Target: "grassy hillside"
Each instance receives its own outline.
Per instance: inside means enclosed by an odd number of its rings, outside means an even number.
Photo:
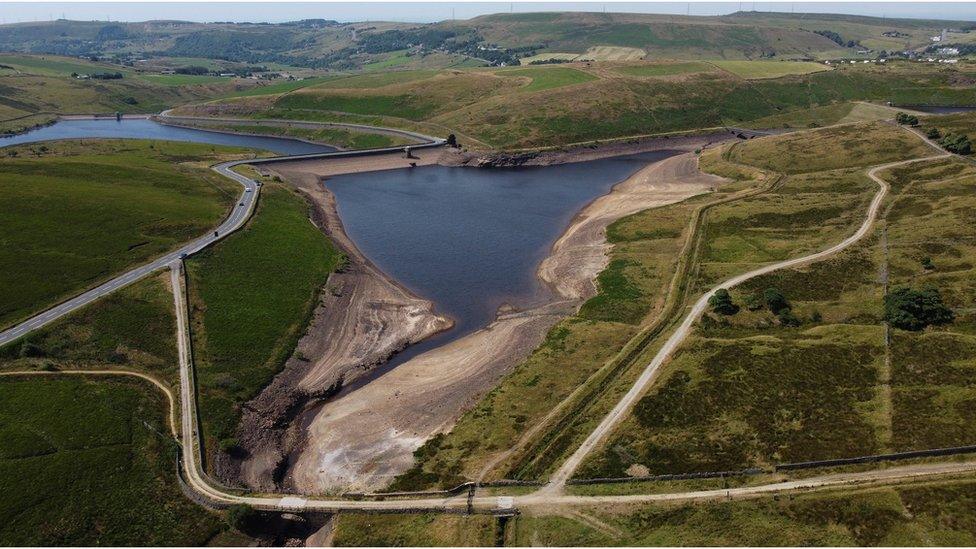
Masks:
[[[233,183],[205,168],[216,159],[243,155],[241,150],[183,143],[138,141],[90,140],[27,145],[3,149],[4,160],[0,165],[0,188],[5,199],[0,202],[0,230],[5,244],[0,250],[0,268],[5,274],[0,283],[0,325],[8,325],[162,253],[204,233],[219,222],[238,191]]]
[[[302,334],[319,291],[339,262],[339,255],[326,237],[308,219],[306,201],[285,187],[269,182],[263,186],[256,215],[245,228],[187,261],[192,303],[191,316],[202,420],[210,449],[218,442],[232,437],[236,428],[240,405],[255,396],[279,370]]]
[[[651,58],[713,59],[717,58],[746,59],[774,54],[780,57],[804,56],[838,49],[837,45],[824,37],[799,29],[785,30],[763,25],[730,23],[709,17],[693,17],[616,13],[541,13],[498,14],[479,17],[456,25],[476,28],[487,41],[506,47],[541,45],[540,52],[567,52],[580,54],[595,46],[615,46],[641,49]]]
[[[919,163],[884,175],[893,185],[883,213],[887,225],[845,252],[809,267],[774,273],[749,281],[731,292],[737,310],[730,313],[709,312],[698,324],[694,334],[674,356],[659,379],[602,449],[590,457],[578,474],[585,477],[728,470],[779,463],[968,444],[973,435],[964,403],[973,398],[968,387],[959,382],[972,367],[968,354],[972,318],[965,304],[972,299],[972,289],[964,280],[971,275],[971,251],[966,243],[943,247],[972,206],[963,193],[976,171],[961,161]],[[799,133],[741,143],[725,154],[729,160],[787,174],[782,186],[769,193],[714,209],[707,218],[695,286],[700,293],[718,281],[753,266],[825,248],[853,231],[877,187],[862,174],[866,166],[935,154],[907,131],[884,125],[861,124],[807,133],[803,150],[794,146]],[[957,316],[953,324],[920,334],[895,329],[889,347],[882,318],[884,287],[878,273],[888,273],[890,287],[938,288]],[[766,295],[773,288],[786,298],[788,313],[779,313]],[[925,254],[938,259],[929,269],[923,265]]]
[[[342,515],[337,518],[335,546],[397,545],[464,546],[470,545],[541,546],[567,547],[578,546],[814,546],[968,546],[976,542],[976,524],[973,513],[976,502],[976,485],[971,480],[840,493],[815,493],[732,501],[713,501],[667,505],[662,504],[579,507],[558,514],[522,513],[497,526],[498,538],[489,535],[496,518],[483,515],[460,516],[396,515]]]
[[[746,125],[763,119],[777,125],[787,124],[790,113],[864,100],[895,103],[976,104],[976,89],[967,84],[976,72],[972,66],[948,68],[906,62],[883,65],[845,65],[828,71],[818,64],[771,61],[737,61],[709,63],[675,63],[669,62],[536,66],[516,70],[414,71],[340,78],[288,93],[209,103],[178,109],[186,114],[327,120],[341,120],[348,115],[372,123],[458,134],[463,145],[479,148],[528,148],[731,125]]]
[[[0,348],[0,370],[56,369],[87,369],[122,368],[151,374],[174,388],[178,386],[178,362],[175,338],[175,324],[172,294],[168,285],[169,272],[165,272],[132,284],[12,343]]]
[[[0,54],[0,132],[14,132],[51,120],[47,113],[72,114],[123,113],[154,113],[179,104],[219,97],[255,87],[256,82],[228,78],[196,77],[177,75],[143,75],[131,69],[105,63],[96,63],[75,58],[47,55]],[[79,79],[71,75],[112,74],[122,74],[121,79]],[[30,117],[39,113],[46,113],[38,117]]]
[[[185,498],[176,484],[174,443],[166,423],[167,402],[157,389],[146,382],[122,379],[42,378],[20,378],[4,377],[0,379],[0,482],[7,496],[0,503],[0,544],[17,546],[114,545],[175,545],[194,546],[217,542],[227,526]],[[233,539],[232,544],[246,543],[245,539]]]
[[[54,21],[0,25],[0,50],[65,55],[110,55],[122,59],[151,58],[155,64],[161,57],[184,60],[206,58],[226,62],[298,67],[375,70],[514,65],[521,59],[634,60],[645,58],[710,59],[820,58],[852,55],[860,48],[897,51],[928,46],[930,37],[946,26],[961,31],[972,25],[968,22],[911,20],[829,15],[742,12],[722,17],[617,13],[496,13],[468,20],[423,24],[381,22],[347,23],[318,19],[272,24],[197,23],[165,21],[129,23]],[[959,32],[949,36],[952,41],[972,42],[972,35]]]

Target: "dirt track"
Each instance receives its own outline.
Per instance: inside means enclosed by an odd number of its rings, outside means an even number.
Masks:
[[[880,171],[907,164],[949,157],[948,152],[932,156],[889,163],[871,168],[866,174],[880,187],[873,199],[863,222],[853,234],[839,243],[825,250],[810,255],[769,264],[726,280],[709,290],[696,301],[678,328],[671,334],[662,347],[628,391],[578,448],[550,478],[550,483],[540,492],[547,493],[558,493],[587,455],[609,435],[655,378],[660,368],[691,332],[693,325],[706,309],[709,299],[717,289],[734,287],[748,280],[777,270],[805,265],[840,252],[865,236],[873,225],[882,202],[888,190],[888,184],[876,174]]]
[[[412,465],[413,451],[434,434],[449,430],[463,410],[469,407],[503,375],[538,346],[547,331],[563,317],[573,314],[584,300],[596,293],[594,278],[608,263],[605,229],[614,220],[637,211],[674,202],[712,189],[721,179],[699,173],[695,154],[687,153],[652,164],[613,188],[611,193],[592,202],[575,219],[539,268],[539,276],[555,290],[551,302],[530,310],[502,315],[487,327],[406,362],[355,391],[327,403],[309,425],[305,447],[292,468],[293,488],[306,493],[320,493],[338,490],[372,490],[383,486]]]

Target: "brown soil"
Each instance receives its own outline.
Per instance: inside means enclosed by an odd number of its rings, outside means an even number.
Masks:
[[[403,167],[410,162],[431,162],[418,159],[405,159],[400,155],[378,155],[367,157],[318,161],[289,162],[261,168],[274,170],[306,196],[314,206],[310,213],[313,222],[325,232],[349,259],[347,267],[331,276],[305,334],[281,373],[254,399],[244,406],[237,436],[242,451],[233,455],[219,454],[216,462],[218,475],[228,481],[238,479],[253,489],[273,490],[278,487],[290,449],[301,442],[302,434],[293,421],[301,411],[336,392],[339,388],[408,346],[451,327],[452,321],[435,313],[431,302],[420,298],[385,275],[362,255],[345,233],[335,207],[334,197],[321,184],[321,174],[342,173],[355,167],[362,171]]]
[[[546,332],[560,319],[575,312],[585,299],[595,294],[594,276],[608,263],[605,229],[614,220],[637,211],[678,201],[713,188],[720,179],[699,173],[695,155],[687,153],[648,166],[584,209],[559,241],[554,244],[550,256],[540,265],[539,274],[554,290],[551,302],[527,311],[502,313],[490,326],[412,359],[359,388],[324,404],[312,419],[289,476],[292,490],[309,493],[379,489],[412,465],[413,451],[434,434],[449,430],[462,412],[499,381],[502,376],[540,344]],[[301,171],[278,169],[293,181],[309,177]],[[705,140],[683,142],[682,147],[688,149],[701,147]],[[337,167],[324,163],[318,168],[334,174]],[[582,158],[563,151],[562,161]],[[316,357],[316,363],[328,370],[328,365]],[[668,148],[676,148],[676,143],[669,139]]]

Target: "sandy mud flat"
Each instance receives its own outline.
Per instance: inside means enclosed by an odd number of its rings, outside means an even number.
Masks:
[[[486,327],[413,358],[356,389],[327,401],[307,423],[277,426],[278,438],[256,444],[240,473],[249,485],[263,486],[288,478],[287,488],[309,494],[380,489],[413,464],[412,452],[431,436],[450,429],[460,415],[541,342],[546,332],[559,320],[574,313],[584,301],[596,293],[595,277],[609,262],[605,230],[616,219],[652,207],[669,204],[713,189],[721,179],[699,173],[695,154],[688,152],[651,164],[615,186],[610,193],[595,200],[580,212],[537,270],[553,292],[548,303],[523,311],[505,311]],[[357,171],[403,167],[405,160],[397,155],[372,159],[366,167],[361,159],[282,163],[272,169],[307,193],[327,216],[320,226],[343,246],[358,255],[356,272],[366,272],[342,286],[341,295],[362,293],[363,299],[332,303],[326,297],[299,348],[309,362],[289,365],[265,394],[277,386],[284,403],[290,390],[305,394],[303,405],[320,396],[334,395],[336,387],[381,362],[397,347],[446,327],[446,320],[436,316],[429,304],[409,294],[365,261],[342,231],[331,194],[320,185],[322,177]],[[389,314],[379,321],[371,316],[383,303],[376,296],[391,293],[390,287],[399,289],[396,311],[411,311],[413,322]],[[453,165],[468,164],[460,153],[419,151],[418,165],[434,163]],[[667,140],[669,148],[691,150],[705,145],[706,138]],[[263,426],[246,416],[242,429],[257,433],[274,414],[268,414]],[[294,413],[278,414],[286,423],[294,418]],[[342,284],[343,272],[329,284]],[[292,454],[285,472],[283,456]],[[568,155],[563,161],[578,159]]]
[[[310,215],[312,221],[330,237],[348,258],[348,265],[330,277],[307,329],[284,368],[258,396],[244,406],[237,437],[242,451],[235,455],[219,454],[216,461],[217,476],[228,482],[239,481],[254,489],[271,490],[278,488],[291,449],[302,442],[303,432],[293,420],[307,407],[335,393],[339,388],[406,347],[453,326],[451,320],[437,315],[431,302],[418,297],[382,272],[363,256],[345,233],[336,210],[334,198],[320,183],[323,175],[406,167],[412,162],[427,164],[435,162],[440,153],[423,151],[423,158],[405,159],[402,154],[282,163],[273,169],[307,197],[313,205]]]

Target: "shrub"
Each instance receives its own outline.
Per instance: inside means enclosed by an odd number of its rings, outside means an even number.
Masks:
[[[962,155],[967,155],[972,153],[972,145],[968,137],[965,135],[948,134],[939,141],[939,142],[942,147],[949,152]]]
[[[801,323],[800,319],[793,314],[791,309],[787,307],[787,308],[782,309],[778,315],[778,320],[782,326],[791,327],[795,327],[800,325]]]
[[[761,295],[757,294],[750,294],[745,298],[745,302],[746,306],[749,311],[757,311],[763,308],[764,302]]]
[[[228,509],[227,516],[227,522],[237,530],[245,530],[249,524],[253,522],[257,515],[257,513],[251,506],[244,504],[235,504]]]
[[[237,449],[239,444],[237,439],[232,437],[220,440],[219,445],[222,452],[228,453],[232,453]]]
[[[930,257],[926,257],[921,260],[921,264],[925,270],[929,271],[935,269],[935,266],[932,261]]]
[[[917,126],[919,122],[917,116],[906,114],[908,113],[899,112],[896,116],[896,121],[900,124],[904,125]]]
[[[722,288],[717,290],[708,300],[709,304],[714,312],[726,315],[735,315],[739,310],[739,306],[734,303],[729,293],[726,289]]]
[[[955,314],[943,303],[940,292],[933,287],[919,291],[905,287],[896,289],[884,298],[884,319],[897,328],[915,331],[921,330],[927,326],[949,323],[953,321]]]
[[[769,287],[763,292],[763,298],[768,309],[774,314],[778,315],[784,309],[788,309],[790,306],[786,298],[777,288]]]
[[[42,357],[46,355],[45,349],[29,341],[22,342],[19,352],[19,356],[22,358],[29,358]]]
[[[928,129],[926,133],[927,137],[931,139],[937,139],[941,138],[941,133],[939,129],[934,127],[929,129]]]

